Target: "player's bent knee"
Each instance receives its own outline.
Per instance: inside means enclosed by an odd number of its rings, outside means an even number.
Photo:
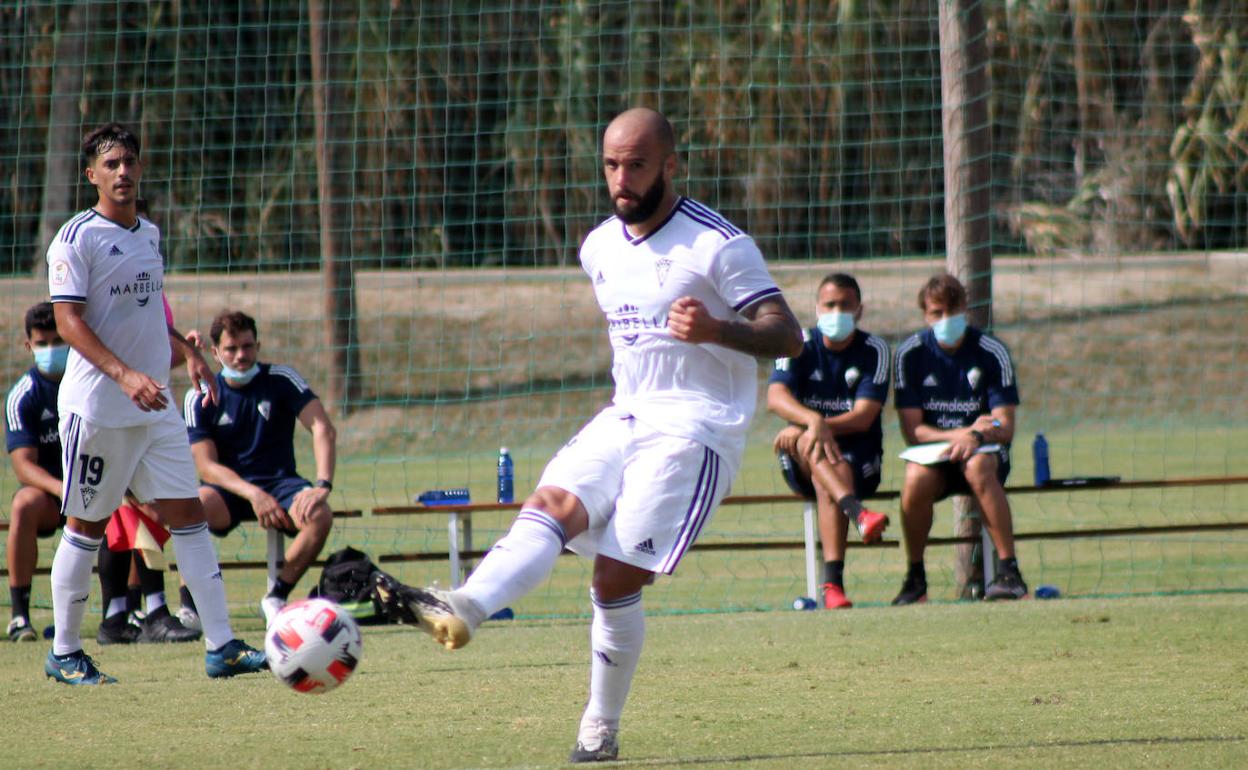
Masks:
[[[593,592],[601,600],[612,600],[630,596],[640,591],[646,586],[653,584],[656,576],[653,572],[603,556],[595,558],[592,581]]]

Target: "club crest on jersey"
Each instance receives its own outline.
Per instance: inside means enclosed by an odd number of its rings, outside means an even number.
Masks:
[[[265,400],[259,403],[257,407],[258,411],[265,420],[270,419],[271,407],[271,401]]]
[[[860,370],[856,367],[851,367],[844,373],[844,378],[847,386],[851,388],[857,384],[861,378]]]
[[[967,372],[967,380],[972,390],[978,389],[982,374],[981,370],[977,367],[974,367]]]
[[[63,285],[67,279],[69,270],[68,264],[63,260],[58,260],[52,265],[51,274],[52,282],[57,285]]]
[[[672,260],[668,258],[661,258],[655,262],[655,269],[658,282],[660,286],[663,286],[668,275],[672,264]]]
[[[84,509],[88,507],[94,499],[97,493],[95,488],[88,486],[79,487]]]

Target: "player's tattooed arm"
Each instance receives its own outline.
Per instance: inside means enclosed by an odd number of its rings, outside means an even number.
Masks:
[[[745,321],[722,320],[713,317],[703,303],[692,297],[682,297],[673,303],[669,312],[668,327],[676,339],[696,344],[713,343],[760,358],[795,357],[801,353],[803,343],[800,325],[782,296],[777,295],[761,300],[742,311]]]

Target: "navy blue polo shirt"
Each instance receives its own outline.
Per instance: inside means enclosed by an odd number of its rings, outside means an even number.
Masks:
[[[197,391],[189,391],[183,406],[190,444],[210,439],[215,443],[219,462],[233,470],[248,482],[258,483],[297,475],[294,451],[294,430],[299,414],[308,403],[317,398],[306,382],[292,367],[262,363],[256,376],[247,384],[239,388],[230,387],[221,375],[217,374],[218,404],[207,404]]]
[[[844,350],[834,351],[825,347],[823,334],[816,327],[805,331],[803,351],[797,357],[778,359],[768,382],[783,384],[802,405],[818,412],[825,417],[833,417],[851,411],[856,400],[865,399],[886,403],[890,372],[888,346],[880,337],[855,329],[853,340]],[[836,440],[841,451],[854,454],[860,461],[868,462],[882,454],[881,416],[877,415],[869,428],[861,433],[837,435]]]
[[[1007,347],[1000,340],[973,327],[968,327],[960,347],[951,354],[940,348],[930,327],[912,335],[898,347],[895,358],[895,404],[897,408],[918,408],[923,410],[922,423],[944,430],[968,427],[981,415],[990,413],[994,407],[1020,404],[1013,363]]]
[[[50,380],[35,367],[33,367],[18,380],[8,394],[6,405],[6,451],[11,452],[20,447],[36,447],[38,452],[38,465],[50,474],[58,478],[62,477],[61,443],[59,433],[59,417],[57,405],[59,382]]]

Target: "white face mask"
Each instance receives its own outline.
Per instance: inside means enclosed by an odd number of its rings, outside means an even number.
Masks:
[[[966,331],[967,325],[965,314],[960,313],[955,315],[949,316],[932,323],[931,327],[938,342],[943,345],[952,346],[960,340]]]
[[[259,363],[255,362],[251,368],[245,371],[236,370],[222,363],[222,376],[231,382],[240,385],[245,385],[251,381],[259,372]]]
[[[848,338],[855,330],[855,319],[853,314],[839,311],[833,311],[819,315],[817,322],[817,327],[824,337],[834,342],[841,342]]]

